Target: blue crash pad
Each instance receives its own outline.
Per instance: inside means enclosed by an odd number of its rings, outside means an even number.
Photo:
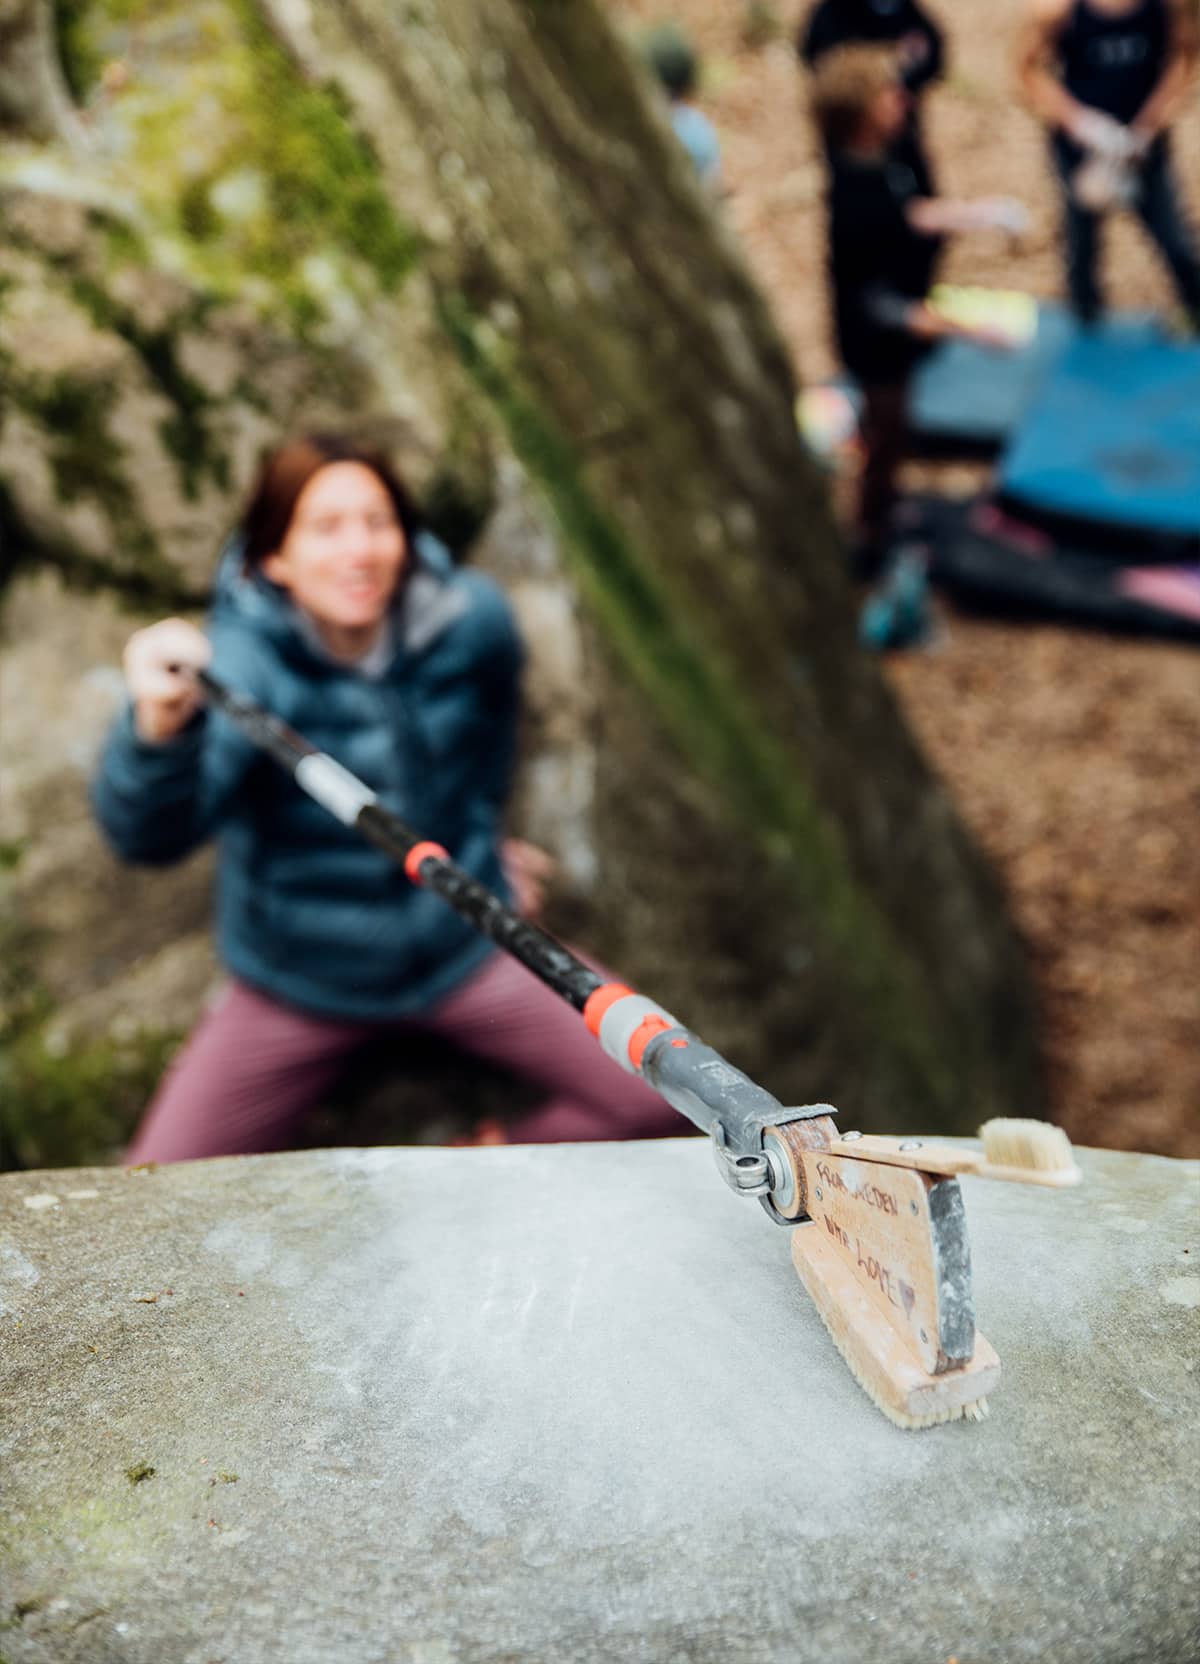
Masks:
[[[928,455],[995,455],[1010,439],[1081,329],[1067,309],[1055,303],[1037,303],[1035,328],[1029,340],[1009,350],[990,349],[958,337],[939,342],[918,367],[909,389],[908,414],[916,449]],[[811,449],[821,458],[834,458],[853,440],[861,413],[861,397],[853,377],[847,375],[806,389],[800,401],[800,423]],[[1099,326],[1101,337],[1122,351],[1163,340],[1161,326],[1151,313],[1114,313]]]
[[[1121,341],[1099,333],[1077,335],[1051,370],[1013,440],[1001,467],[999,482],[1004,498],[1024,512],[1049,520],[1072,521],[1091,528],[1188,538],[1200,535],[1200,344],[1161,340]]]
[[[1012,436],[1081,332],[1079,324],[1065,308],[1053,303],[1039,303],[1034,337],[1026,343],[1008,350],[989,349],[967,339],[951,338],[941,342],[919,367],[909,390],[909,417],[922,443],[941,449],[999,450]],[[1147,313],[1114,314],[1100,326],[1101,339],[1122,354],[1130,347],[1142,348],[1163,339],[1157,321]]]

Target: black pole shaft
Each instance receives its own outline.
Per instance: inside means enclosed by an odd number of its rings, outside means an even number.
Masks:
[[[768,1165],[762,1151],[764,1128],[828,1112],[828,1105],[789,1110],[650,1001],[600,976],[553,936],[523,918],[451,860],[442,847],[427,840],[381,804],[364,783],[246,695],[233,692],[206,670],[196,672],[198,682],[213,705],[293,776],[302,790],[397,861],[412,881],[437,892],[449,905],[582,1013],[592,994],[605,987],[614,989],[613,1016],[633,1002],[632,1022],[642,1027],[626,1033],[619,1017],[615,1034],[605,1038],[605,1011],[597,1013],[597,1037],[606,1052],[625,1068],[631,1066],[675,1109],[706,1134],[719,1128],[725,1156],[757,1162],[753,1179],[763,1208],[778,1225],[792,1226],[795,1220],[776,1211],[768,1191]],[[635,1057],[633,1044],[640,1034],[642,1041]]]
[[[435,846],[413,863],[409,876],[438,894],[477,929],[507,951],[581,1012],[589,997],[605,980],[550,934],[519,915]],[[375,801],[371,793],[294,730],[246,696],[232,691],[205,669],[195,675],[210,702],[255,743],[285,768],[305,790],[304,764],[312,768],[319,760],[342,774],[348,787],[358,786],[362,800],[355,814],[340,817],[408,870],[409,858],[426,840],[398,816]]]

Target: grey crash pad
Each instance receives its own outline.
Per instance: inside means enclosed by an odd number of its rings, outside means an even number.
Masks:
[[[1000,1353],[1006,1376],[987,1422],[906,1434],[881,1418],[842,1366],[789,1263],[788,1234],[723,1186],[702,1141],[456,1150],[327,1151],[200,1163],[129,1176],[110,1170],[26,1174],[0,1179],[0,1658],[11,1664],[597,1664],[602,1661],[941,1663],[1183,1664],[1198,1657],[1197,1168],[1156,1158],[1084,1152],[1085,1186],[1067,1194],[965,1180],[980,1324]]]

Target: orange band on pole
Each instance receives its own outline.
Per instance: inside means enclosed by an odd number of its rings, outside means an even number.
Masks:
[[[616,981],[596,988],[584,1003],[583,1014],[586,1025],[594,1037],[598,1038],[601,1022],[608,1009],[620,999],[629,996],[633,991],[627,986]]]
[[[645,1018],[631,1037],[629,1042],[628,1051],[629,1058],[635,1069],[640,1070],[645,1049],[652,1038],[674,1026],[659,1016],[653,1015]]]
[[[408,878],[416,885],[420,884],[419,867],[425,859],[432,857],[449,860],[449,852],[441,845],[432,841],[421,841],[412,846],[404,860],[404,870]]]

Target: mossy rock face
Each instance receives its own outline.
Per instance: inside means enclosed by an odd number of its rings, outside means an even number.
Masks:
[[[476,533],[490,506],[495,435],[442,339],[421,265],[422,241],[384,187],[372,150],[348,119],[342,96],[301,76],[269,35],[250,0],[63,0],[58,9],[60,41],[73,85],[86,87],[91,145],[84,156],[18,150],[0,169],[0,214],[7,232],[0,258],[0,371],[11,394],[0,431],[0,519],[6,568],[28,557],[125,590],[134,599],[174,606],[203,590],[218,542],[264,445],[302,426],[365,426],[395,450],[419,491],[428,486],[435,521],[460,548]]]
[[[363,368],[266,328],[240,303],[216,298],[176,275],[128,263],[112,253],[107,217],[39,193],[0,188],[0,209],[11,236],[0,256],[0,362],[8,393],[0,428],[0,487],[4,494],[9,566],[51,564],[78,581],[110,587],[146,605],[171,608],[203,599],[219,545],[261,447],[299,420],[331,420],[344,408],[370,402]],[[76,221],[74,235],[65,235],[68,216]]]
[[[154,1030],[136,1032],[125,1039],[60,1044],[52,1034],[28,1033],[7,1039],[0,1064],[0,1170],[101,1165],[118,1159],[178,1042],[178,1034]]]
[[[195,1018],[217,975],[209,934],[211,855],[162,874],[123,868],[105,848],[87,807],[86,782],[121,695],[120,654],[129,632],[158,615],[203,606],[221,544],[263,448],[290,432],[313,427],[363,427],[390,449],[454,544],[466,545],[487,517],[496,438],[439,337],[411,238],[379,187],[373,162],[333,98],[304,83],[263,35],[250,6],[93,3],[62,7],[76,86],[87,86],[94,148],[68,160],[51,147],[17,154],[0,171],[0,370],[7,394],[0,416],[0,628],[5,638],[4,802],[0,808],[0,934],[9,971],[0,999],[5,1055],[0,1165],[112,1159],[124,1144],[170,1051]]]
[[[189,1025],[214,971],[206,934],[210,862],[205,858],[171,874],[144,875],[121,867],[105,849],[89,812],[86,784],[106,728],[121,699],[120,646],[136,620],[111,595],[68,588],[54,571],[27,571],[13,579],[4,601],[0,663],[0,768],[6,784],[0,800],[0,1107],[0,1166],[59,1165],[112,1159],[123,1145],[182,1029]],[[180,961],[179,943],[191,939],[193,972]]]
[[[89,82],[87,94],[113,184],[131,186],[154,235],[173,239],[173,255],[213,289],[232,289],[254,276],[262,305],[287,315],[293,325],[319,334],[330,325],[330,301],[343,311],[379,292],[396,293],[420,259],[421,241],[383,189],[373,154],[349,120],[338,93],[299,77],[248,0],[70,0],[60,36],[73,82]]]
[[[143,968],[202,930],[208,911],[209,863],[154,876],[123,869],[105,852],[86,805],[86,778],[120,693],[120,649],[138,623],[204,605],[219,550],[263,448],[298,428],[360,426],[385,443],[458,545],[470,541],[491,504],[494,435],[439,337],[413,237],[381,188],[372,155],[353,130],[338,99],[295,74],[247,4],[63,0],[56,11],[71,83],[88,104],[91,147],[70,158],[53,147],[14,149],[0,166],[0,379],[0,627],[6,639],[5,795],[0,836],[21,856],[9,875],[6,906],[38,1004],[21,1029],[30,1092],[43,1028],[58,1046],[93,1048],[93,1061],[77,1073],[94,1088],[126,986],[155,1033],[187,1027],[214,972],[210,953],[198,951],[190,970],[173,969],[170,994],[153,988]]]

